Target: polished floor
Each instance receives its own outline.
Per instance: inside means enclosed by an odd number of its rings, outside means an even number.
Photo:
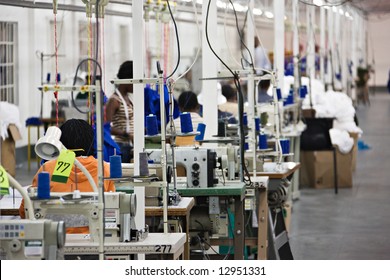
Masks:
[[[293,202],[291,227],[289,235],[291,248],[295,259],[306,260],[390,260],[390,154],[390,93],[377,93],[369,97],[372,105],[368,106],[359,105],[356,110],[359,124],[363,131],[363,136],[359,139],[371,147],[370,149],[358,151],[356,171],[353,176],[353,187],[349,189],[340,189],[339,194],[335,194],[333,189],[305,189],[301,190],[299,199]]]

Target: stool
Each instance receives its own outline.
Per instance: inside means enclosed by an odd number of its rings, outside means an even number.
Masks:
[[[26,120],[26,124],[28,131],[28,138],[27,153],[28,167],[28,171],[32,170],[31,169],[31,128],[34,128],[34,126],[37,130],[37,141],[40,137],[40,127],[43,127],[43,123],[41,122],[39,118],[38,118],[33,117]],[[37,157],[36,159],[37,163],[37,167],[39,168],[39,158]]]

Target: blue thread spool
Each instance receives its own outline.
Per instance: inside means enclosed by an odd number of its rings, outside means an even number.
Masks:
[[[266,149],[268,148],[267,139],[267,135],[265,134],[260,134],[259,137],[259,149],[262,150]]]
[[[201,133],[198,135],[196,135],[195,139],[196,141],[200,141],[204,139],[204,137],[206,126],[204,123],[199,123],[197,129],[198,133],[199,132]]]
[[[245,142],[244,144],[244,148],[245,150],[249,150],[249,143]]]
[[[47,78],[46,79],[47,83],[50,83],[51,75],[50,73],[47,73]]]
[[[117,155],[114,155],[109,157],[110,165],[110,177],[113,178],[120,178],[122,177],[122,173],[121,156]]]
[[[55,81],[59,83],[61,81],[61,77],[60,73],[57,73],[57,80]]]
[[[37,195],[39,199],[49,199],[50,197],[50,176],[49,172],[46,172],[44,171],[38,174],[38,180]]]
[[[243,118],[243,125],[246,126],[248,125],[248,118],[246,113],[244,113]]]
[[[289,154],[290,152],[290,140],[288,139],[280,139],[280,142],[282,150],[282,154]]]
[[[306,96],[308,92],[308,88],[307,85],[303,85],[304,93],[305,97]]]
[[[191,114],[187,112],[185,112],[180,114],[181,132],[184,133],[188,133],[193,132],[193,128],[192,123]]]
[[[151,114],[146,117],[146,129],[147,135],[153,136],[158,134],[158,128],[157,117],[155,115]]]
[[[282,100],[282,95],[281,90],[282,89],[278,88],[276,90],[277,95],[277,99],[280,100]]]
[[[259,117],[255,117],[255,128],[256,132],[259,132],[260,130],[260,118]]]
[[[299,90],[299,94],[300,98],[304,99],[306,95],[304,87],[300,87]]]

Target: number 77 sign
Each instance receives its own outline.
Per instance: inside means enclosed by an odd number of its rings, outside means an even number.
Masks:
[[[62,150],[57,160],[54,171],[51,178],[52,181],[62,183],[66,183],[70,175],[71,170],[73,166],[75,158],[75,154],[73,151],[67,150]]]

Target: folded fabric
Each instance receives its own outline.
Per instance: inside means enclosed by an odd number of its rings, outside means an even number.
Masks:
[[[354,141],[352,137],[345,131],[333,128],[329,130],[331,141],[333,145],[337,145],[340,152],[344,154],[348,153],[352,150],[354,143]]]

